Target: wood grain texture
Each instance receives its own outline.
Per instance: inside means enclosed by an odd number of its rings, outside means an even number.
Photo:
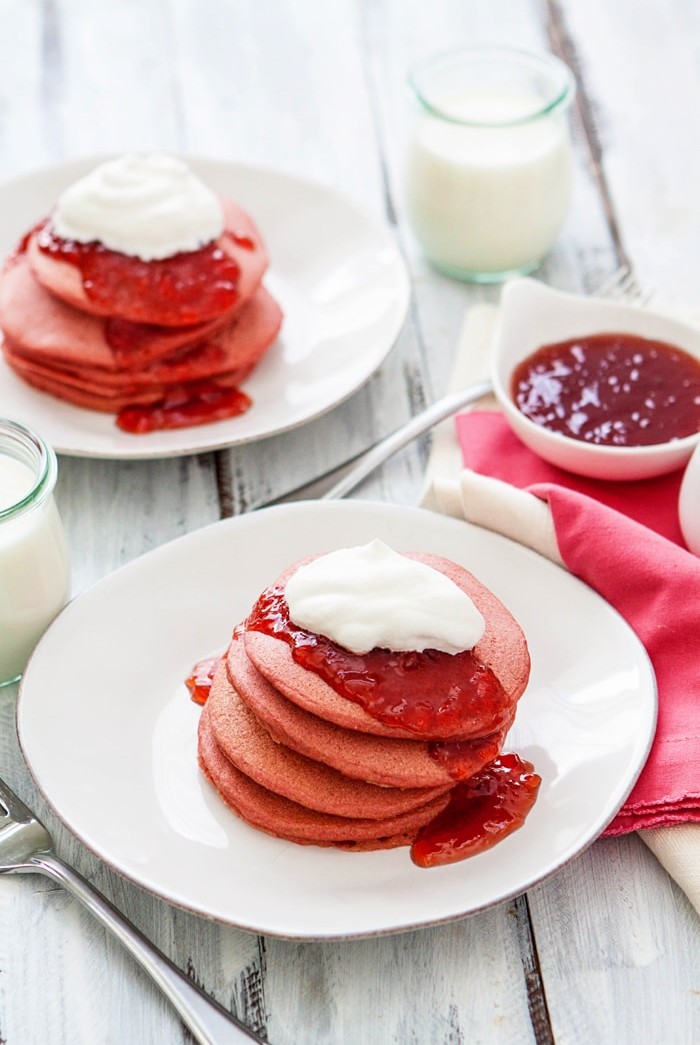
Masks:
[[[269,165],[337,188],[390,228],[410,268],[413,292],[408,321],[387,361],[364,387],[329,414],[293,432],[229,451],[175,460],[125,463],[62,458],[57,496],[71,544],[76,594],[113,569],[172,538],[298,485],[385,434],[446,389],[465,310],[474,302],[497,302],[499,289],[459,284],[428,267],[406,226],[401,191],[407,68],[437,50],[477,41],[553,49],[572,64],[579,79],[578,105],[572,116],[576,160],[574,202],[562,235],[539,274],[552,285],[589,290],[627,257],[641,277],[684,306],[693,307],[700,233],[697,199],[700,159],[694,128],[700,95],[697,4],[687,0],[661,5],[633,0],[433,0],[427,5],[414,0],[125,0],[115,5],[86,0],[2,0],[0,44],[0,179],[72,157],[133,149],[181,151]],[[14,725],[15,686],[0,691],[0,772],[52,827],[60,855],[88,877],[194,980],[276,1045],[452,1045],[535,1042],[688,1045],[700,1027],[698,967],[700,935],[694,911],[637,838],[604,839],[525,897],[454,923],[384,938],[321,943],[264,939],[195,917],[146,894],[102,865],[57,822],[35,791],[18,749]],[[177,1018],[133,962],[60,890],[36,877],[0,880],[0,1041],[7,1045],[178,1042],[188,1040]],[[412,504],[419,496],[428,446],[425,440],[405,450],[364,483],[355,495]]]

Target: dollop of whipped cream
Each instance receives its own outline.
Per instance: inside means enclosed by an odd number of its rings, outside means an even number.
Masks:
[[[331,552],[299,567],[286,584],[285,593],[291,621],[309,631],[323,635],[352,652],[362,654],[376,647],[397,651],[434,649],[454,654],[474,647],[485,630],[484,618],[466,593],[442,573],[422,563],[397,553],[379,539],[366,545]]]
[[[59,237],[80,242],[99,241],[109,249],[147,261],[166,258],[181,252],[194,251],[221,235],[225,225],[222,205],[216,195],[181,161],[171,156],[128,154],[119,158],[105,162],[68,188],[60,197],[52,217],[53,228]]]

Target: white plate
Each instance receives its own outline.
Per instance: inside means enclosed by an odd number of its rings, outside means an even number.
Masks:
[[[405,317],[410,290],[405,266],[388,232],[352,203],[330,189],[271,169],[193,158],[188,161],[197,174],[216,191],[235,198],[246,207],[260,228],[272,260],[264,283],[279,302],[285,314],[281,335],[243,387],[253,400],[252,408],[240,417],[198,427],[134,436],[117,429],[113,416],[79,408],[32,389],[12,372],[0,355],[0,412],[35,429],[59,452],[69,455],[126,459],[184,455],[252,441],[299,426],[324,413],[358,389],[381,364],[396,340]],[[93,168],[102,158],[93,158],[38,171],[0,186],[0,258],[12,250],[24,233],[49,211],[62,189]]]
[[[146,889],[190,910],[251,931],[296,938],[333,938],[396,931],[457,918],[516,895],[561,867],[599,834],[621,806],[645,761],[655,724],[655,680],[645,651],[623,619],[591,589],[548,561],[498,535],[423,510],[363,502],[300,503],[263,510],[209,526],[147,554],[109,576],[69,605],[47,632],[31,660],[19,693],[18,724],[22,748],[39,788],[71,831],[108,864]],[[224,650],[234,625],[246,615],[258,594],[288,564],[309,553],[366,542],[377,536],[401,550],[420,549],[442,554],[473,569],[520,619],[530,645],[534,669],[507,746],[533,762],[543,780],[538,800],[523,828],[491,850],[464,862],[427,871],[413,866],[407,849],[357,854],[297,845],[267,836],[238,820],[197,772],[195,735],[199,712],[182,683],[196,659]]]

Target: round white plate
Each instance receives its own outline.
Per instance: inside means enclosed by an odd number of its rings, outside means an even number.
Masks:
[[[299,426],[329,410],[358,389],[381,364],[395,342],[406,315],[410,283],[402,260],[389,232],[352,203],[330,189],[274,170],[219,161],[189,158],[190,167],[214,190],[237,199],[251,213],[265,239],[271,263],[264,283],[281,305],[285,317],[279,338],[244,385],[254,404],[241,417],[197,427],[134,436],[117,429],[113,415],[82,409],[35,390],[18,378],[0,356],[0,412],[37,430],[59,452],[70,455],[123,459],[184,455],[252,441]],[[26,231],[48,212],[62,190],[101,161],[99,157],[41,170],[0,186],[0,258],[14,248]]]
[[[419,509],[363,502],[300,503],[267,509],[212,525],[153,551],[107,577],[69,605],[49,629],[32,657],[20,690],[18,723],[21,745],[36,782],[59,817],[82,842],[113,868],[155,894],[193,911],[252,931],[295,938],[333,938],[389,932],[455,919],[518,894],[555,871],[584,848],[602,831],[626,798],[646,758],[655,725],[656,695],[654,675],[643,647],[623,619],[592,590],[555,565],[498,535]],[[241,822],[223,803],[197,770],[196,729],[199,713],[182,682],[197,659],[225,650],[234,625],[245,617],[260,591],[287,565],[307,554],[366,542],[378,536],[399,550],[419,549],[440,553],[472,569],[516,615],[528,637],[534,669],[506,747],[533,762],[542,779],[539,797],[523,828],[489,851],[461,863],[426,871],[413,866],[407,849],[362,854],[303,846],[270,837]]]

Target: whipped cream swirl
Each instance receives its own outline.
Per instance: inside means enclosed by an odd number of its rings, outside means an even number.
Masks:
[[[84,242],[99,241],[109,249],[147,261],[166,258],[181,252],[193,251],[219,237],[224,230],[224,214],[220,200],[182,161],[170,156],[127,154],[117,159],[105,162],[68,188],[60,197],[52,217],[53,227],[58,237]]]
[[[485,630],[485,620],[468,595],[446,576],[425,564],[397,553],[378,539],[366,545],[331,552],[299,567],[286,584],[285,593],[291,620],[299,626],[328,638],[354,653],[363,654],[376,647],[397,651],[434,649],[454,653],[474,648]]]

